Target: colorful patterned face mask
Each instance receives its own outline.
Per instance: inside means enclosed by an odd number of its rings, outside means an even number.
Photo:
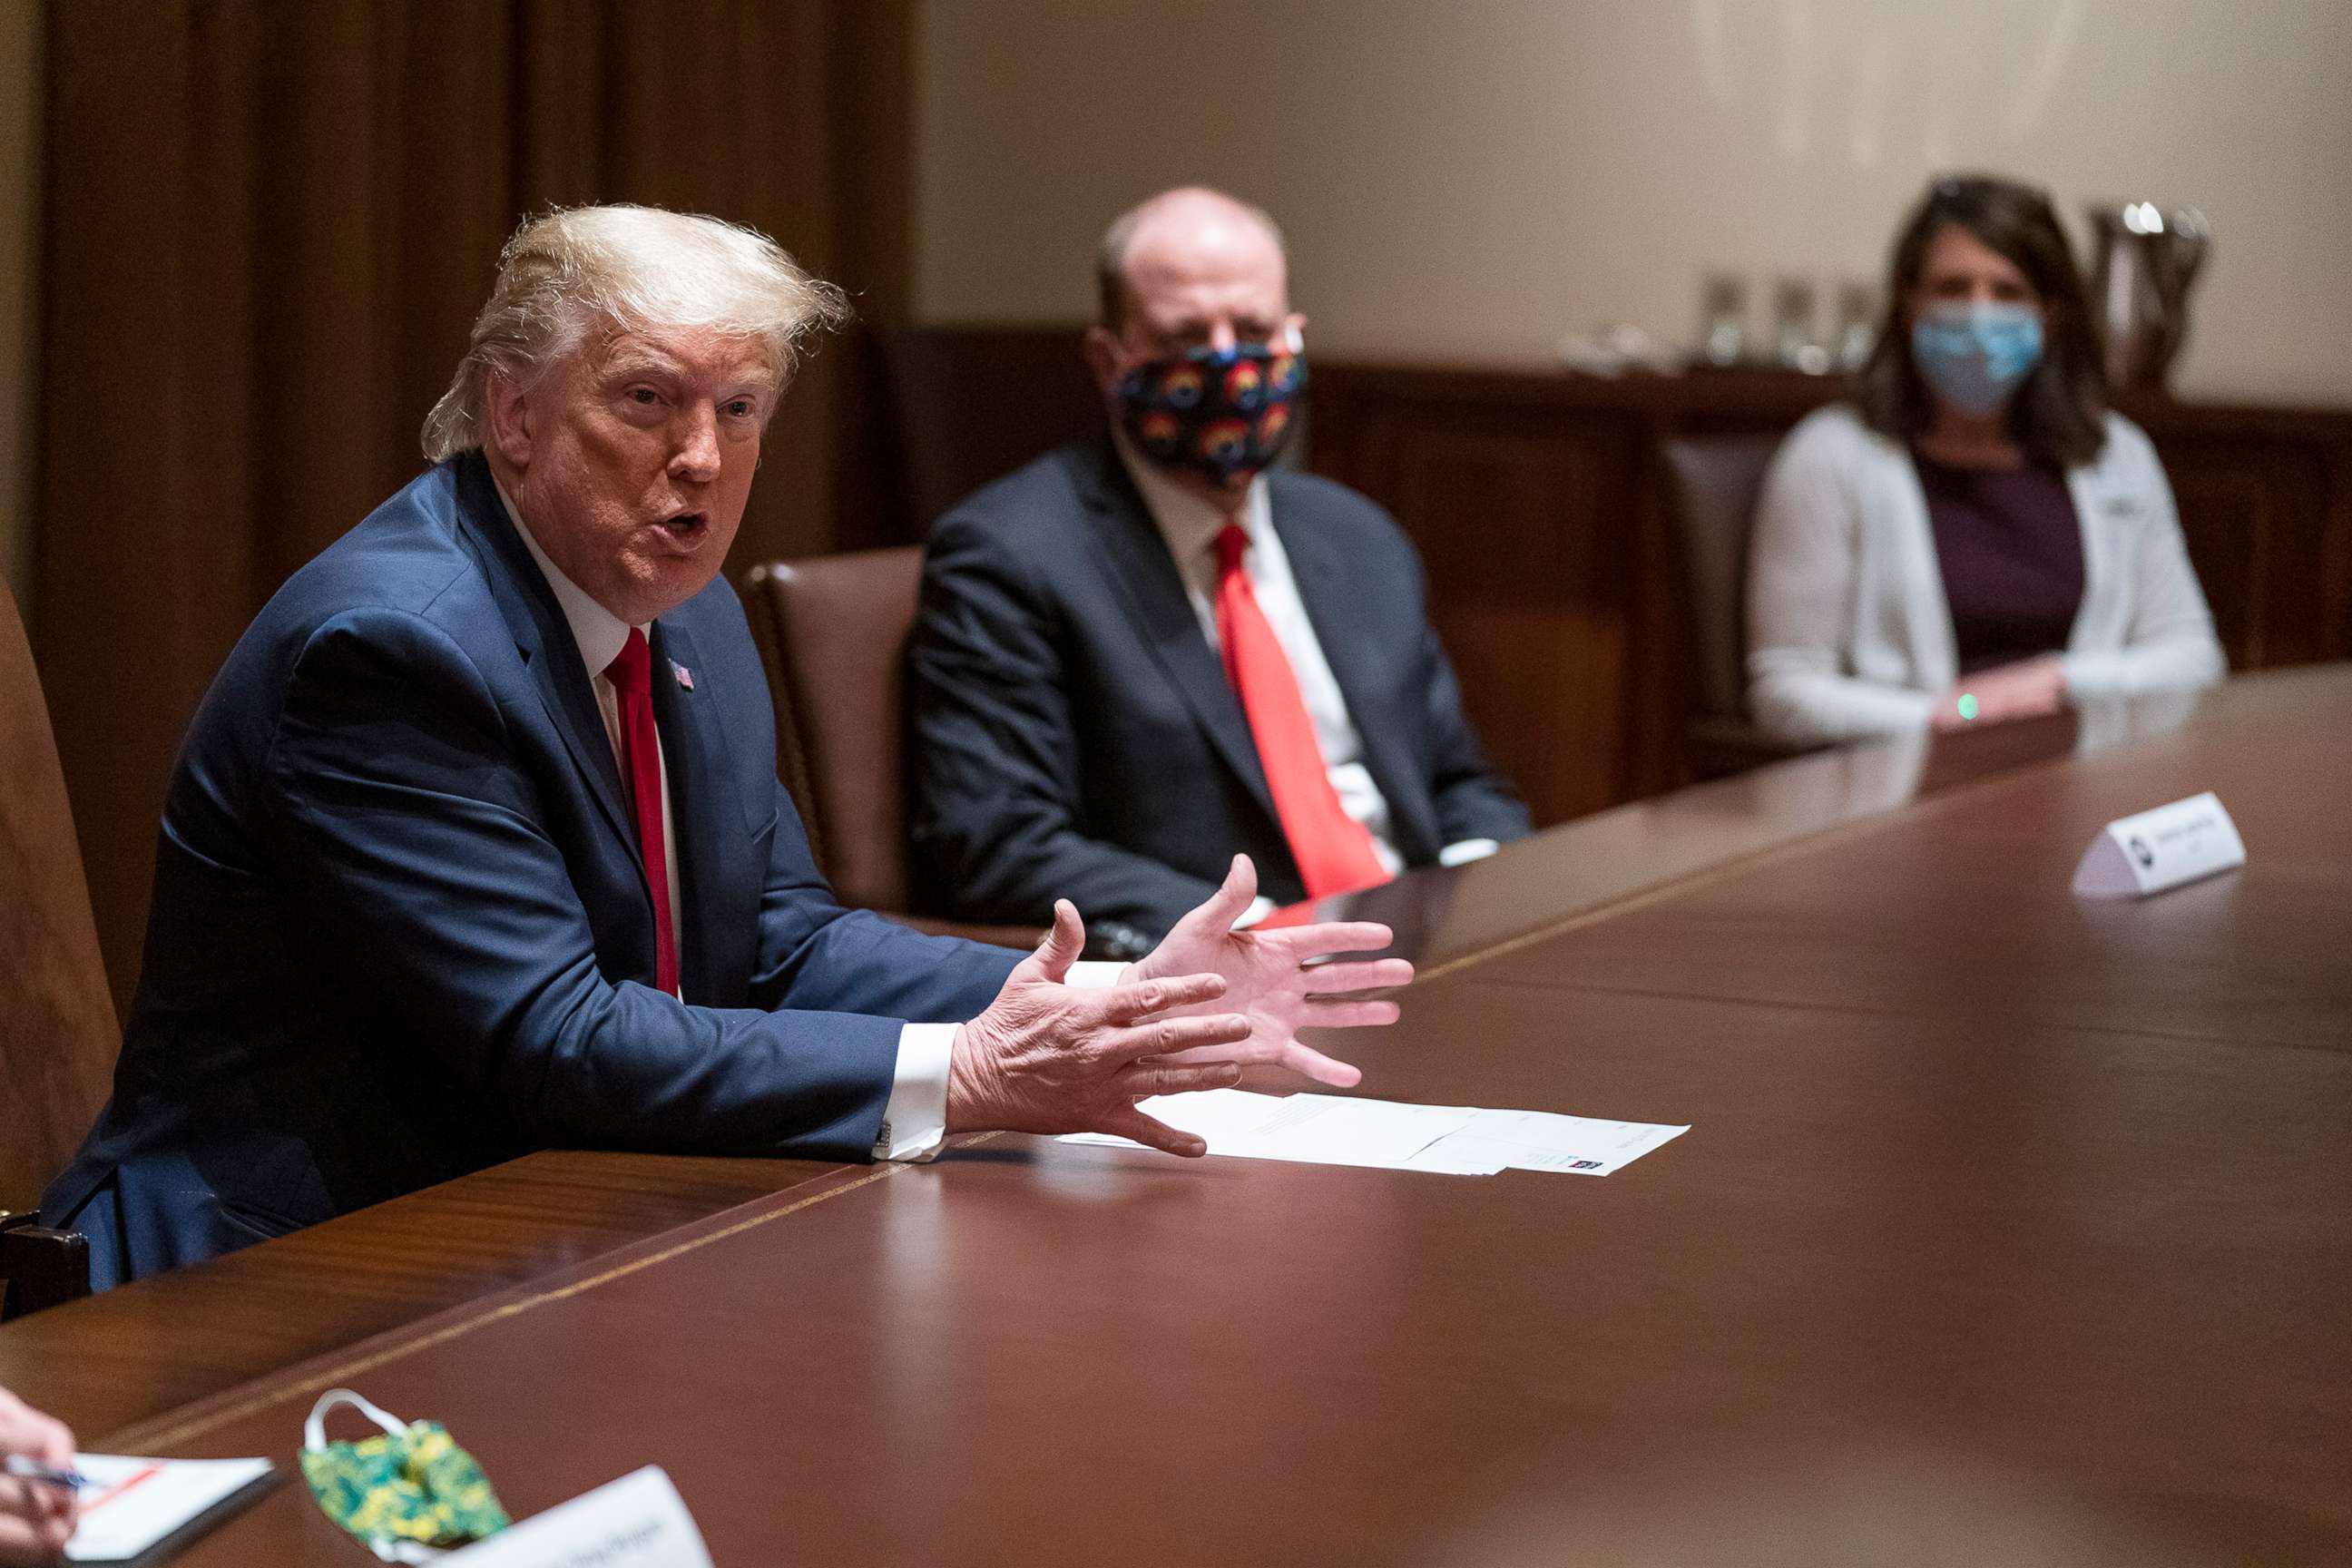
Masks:
[[[330,1519],[367,1545],[382,1562],[425,1563],[445,1551],[505,1530],[509,1520],[479,1467],[436,1422],[405,1425],[349,1390],[335,1389],[320,1397],[306,1424],[301,1468],[319,1505]],[[384,1435],[357,1442],[324,1441],[324,1417],[335,1405],[352,1405],[384,1430]]]
[[[1257,473],[1275,461],[1286,440],[1296,404],[1307,383],[1306,364],[1295,330],[1277,343],[1238,345],[1223,351],[1204,347],[1144,363],[1128,370],[1119,385],[1125,432],[1145,456],[1158,464],[1198,472],[1217,482]]]

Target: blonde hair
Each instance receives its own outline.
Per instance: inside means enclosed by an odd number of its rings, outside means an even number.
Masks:
[[[488,386],[493,375],[533,382],[599,323],[628,330],[706,330],[763,340],[780,386],[790,379],[804,338],[845,324],[853,313],[842,290],[804,272],[774,241],[751,228],[710,217],[629,204],[553,210],[521,225],[501,250],[493,293],[473,326],[467,353],[422,427],[424,456],[436,462],[485,444]]]

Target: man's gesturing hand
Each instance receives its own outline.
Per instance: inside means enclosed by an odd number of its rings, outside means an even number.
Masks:
[[[1276,1064],[1319,1083],[1349,1088],[1360,1080],[1359,1069],[1318,1052],[1296,1039],[1298,1028],[1379,1026],[1395,1022],[1400,1011],[1392,1001],[1362,999],[1360,992],[1403,985],[1412,980],[1413,967],[1403,958],[1312,963],[1336,953],[1377,952],[1393,941],[1390,928],[1375,922],[1338,922],[1276,929],[1233,930],[1257,893],[1254,866],[1246,856],[1237,855],[1220,890],[1178,922],[1160,946],[1124,976],[1129,982],[1202,973],[1216,973],[1226,983],[1219,1006],[1245,1016],[1251,1030],[1244,1047],[1195,1049],[1173,1059],[1181,1063],[1210,1060]]]
[[[74,1529],[77,1509],[74,1492],[40,1480],[0,1477],[0,1565],[54,1563]],[[29,1408],[5,1389],[0,1389],[0,1458],[21,1456],[55,1469],[71,1468],[74,1458],[74,1438],[63,1425]]]
[[[1135,1101],[1150,1096],[1232,1086],[1240,1069],[1223,1055],[1252,1034],[1249,1019],[1209,1008],[1227,985],[1217,973],[1167,974],[1104,990],[1073,990],[1061,984],[1084,945],[1084,931],[1074,905],[1059,900],[1053,927],[1036,952],[1015,967],[993,1004],[956,1033],[950,1060],[946,1105],[946,1131],[1003,1130],[1044,1133],[1097,1131],[1123,1136],[1171,1153],[1195,1157],[1207,1152],[1202,1139],[1178,1131],[1135,1110]],[[1192,1049],[1217,1058],[1192,1065],[1160,1060]],[[1177,1006],[1190,1007],[1192,1016],[1168,1016]]]

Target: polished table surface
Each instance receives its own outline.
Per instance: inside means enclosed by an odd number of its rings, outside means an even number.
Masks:
[[[672,1192],[616,1218],[572,1185],[625,1193],[639,1156],[548,1154],[0,1331],[0,1372],[111,1450],[289,1456],[317,1391],[349,1382],[395,1412],[445,1420],[524,1515],[646,1462],[669,1469],[722,1563],[980,1562],[2345,1561],[2352,1552],[2352,670],[2249,679],[2197,701],[1807,759],[1574,824],[1458,872],[1417,875],[1352,902],[1395,922],[1424,966],[1398,1027],[1346,1043],[1373,1095],[1682,1122],[1693,1131],[1605,1181],[1513,1172],[1481,1179],[1146,1154],[1007,1136],[970,1139],[925,1167],[777,1167],[771,1188],[714,1208],[759,1163],[656,1162]],[[2249,843],[2247,868],[2144,902],[2088,903],[2066,890],[2074,860],[2105,820],[2211,787]],[[203,1563],[355,1561],[295,1483],[225,1525],[180,1559]]]
[[[213,1260],[0,1327],[0,1385],[69,1421],[86,1441],[382,1332],[841,1168],[826,1163],[550,1151],[531,1155]]]

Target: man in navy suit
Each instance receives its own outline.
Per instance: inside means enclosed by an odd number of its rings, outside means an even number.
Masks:
[[[1097,266],[1101,317],[1086,347],[1112,421],[1108,434],[1056,451],[976,493],[940,520],[929,539],[913,656],[919,858],[949,909],[972,919],[1036,921],[1066,892],[1091,915],[1157,937],[1216,889],[1234,852],[1255,858],[1270,904],[1369,887],[1406,866],[1463,862],[1528,830],[1525,808],[1486,763],[1463,713],[1454,674],[1427,619],[1418,557],[1391,520],[1369,500],[1325,479],[1269,468],[1306,382],[1299,316],[1290,310],[1280,234],[1263,212],[1211,191],[1165,192],[1121,217],[1106,235]]]
[[[434,467],[292,577],[239,642],[195,718],[166,800],[147,953],[110,1106],[42,1205],[46,1222],[87,1232],[100,1287],[222,1252],[544,1145],[842,1157],[923,1158],[962,1129],[1108,1130],[1182,1154],[1202,1147],[1135,1110],[1139,1097],[1233,1083],[1243,1062],[1275,1062],[1336,1084],[1356,1076],[1297,1042],[1301,1025],[1387,1022],[1394,1005],[1345,994],[1410,976],[1398,959],[1302,968],[1312,958],[1385,945],[1377,926],[1254,938],[1229,929],[1252,895],[1246,863],[1150,957],[1124,973],[1073,973],[1083,931],[1067,903],[1034,955],[929,937],[833,902],[775,773],[770,701],[740,607],[719,573],[801,336],[845,314],[839,295],[749,230],[644,208],[589,208],[530,222],[510,240],[465,363],[425,431]]]

